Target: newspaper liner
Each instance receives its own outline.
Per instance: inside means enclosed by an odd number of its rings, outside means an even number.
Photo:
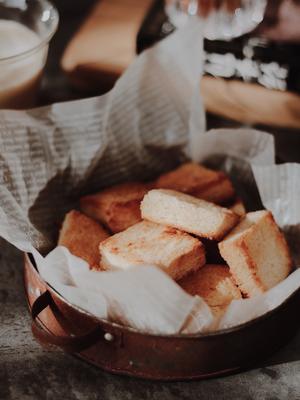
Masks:
[[[274,144],[271,135],[251,130],[218,130],[204,133],[204,116],[199,89],[199,78],[201,70],[202,50],[200,43],[201,26],[195,21],[137,58],[109,94],[105,96],[26,111],[0,111],[0,235],[21,250],[33,253],[42,277],[71,303],[99,317],[119,322],[146,332],[166,334],[203,332],[214,329],[230,327],[254,318],[278,306],[292,293],[300,287],[300,274],[298,269],[284,281],[266,293],[253,299],[233,301],[221,321],[214,321],[209,308],[202,299],[188,295],[164,273],[154,266],[145,266],[125,272],[90,272],[87,264],[60,246],[43,258],[54,245],[64,212],[76,206],[79,197],[115,183],[131,179],[149,179],[189,158],[223,169],[229,174],[249,209],[259,209],[263,205],[272,211],[277,221],[287,234],[296,264],[300,254],[296,239],[299,234],[300,212],[298,208],[300,193],[300,166],[295,164],[275,165]]]

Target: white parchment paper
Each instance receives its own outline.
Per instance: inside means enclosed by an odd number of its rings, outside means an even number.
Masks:
[[[80,195],[93,192],[111,184],[127,180],[152,178],[160,172],[176,165],[189,154],[189,140],[188,127],[192,100],[198,91],[202,65],[202,51],[201,28],[196,22],[182,31],[174,34],[155,47],[141,54],[119,80],[112,91],[104,96],[91,99],[57,104],[47,107],[25,111],[0,111],[0,235],[22,250],[28,251],[30,244],[39,249],[49,250],[55,242],[58,229],[65,211],[75,205]],[[201,103],[197,103],[201,132],[205,129],[204,112]]]
[[[300,254],[298,243],[300,216],[298,205],[300,194],[300,167],[294,164],[275,165],[274,143],[271,135],[253,130],[218,130],[205,133],[205,122],[199,87],[202,61],[201,28],[196,20],[187,27],[173,34],[156,46],[140,55],[120,79],[113,90],[105,96],[26,111],[0,111],[0,235],[20,249],[33,253],[40,273],[45,280],[71,303],[99,317],[118,322],[146,332],[171,334],[180,332],[192,333],[232,326],[256,317],[277,306],[300,286],[298,270],[275,288],[256,299],[233,301],[221,321],[214,321],[210,309],[201,298],[189,296],[156,266],[145,266],[124,272],[91,272],[84,261],[73,256],[64,248],[59,247],[49,252],[55,245],[59,228],[66,211],[76,207],[79,197],[115,183],[130,180],[150,179],[188,159],[204,162],[213,167],[222,169],[228,173],[249,210],[265,207],[272,211],[278,223],[287,234],[296,264]]]

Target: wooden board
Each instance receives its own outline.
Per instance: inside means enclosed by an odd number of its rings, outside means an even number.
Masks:
[[[227,80],[220,78],[204,77],[201,82],[201,90],[206,110],[214,114],[237,121],[248,124],[259,124],[290,128],[300,128],[300,96],[293,93],[267,89],[257,84],[252,84],[234,80]]]
[[[63,55],[61,62],[62,69],[70,78],[75,85],[85,89],[98,89],[104,91],[111,88],[116,80],[134,59],[136,52],[136,37],[143,20],[146,15],[153,0],[101,0],[95,5],[90,14],[73,38],[67,47]]]

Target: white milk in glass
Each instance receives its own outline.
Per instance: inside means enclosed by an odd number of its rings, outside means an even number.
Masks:
[[[41,74],[46,58],[48,46],[41,44],[41,39],[36,33],[20,23],[13,21],[0,19],[0,108],[28,108],[34,105]],[[36,48],[36,51],[31,50]]]

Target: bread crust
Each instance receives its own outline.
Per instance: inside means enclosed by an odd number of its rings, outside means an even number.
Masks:
[[[192,196],[171,190],[161,189],[155,189],[148,192],[145,196],[141,204],[141,212],[143,218],[160,224],[168,225],[200,237],[216,240],[221,240],[229,230],[233,228],[238,222],[240,217],[231,211],[227,209],[201,199],[196,198]]]
[[[224,312],[232,300],[236,299],[241,299],[242,297],[241,293],[233,279],[228,266],[224,265],[207,264],[197,271],[188,275],[179,281],[178,283],[185,291],[194,296],[197,295],[203,298],[211,308],[214,315],[220,317]]]
[[[244,204],[240,198],[237,198],[234,202],[229,208],[232,211],[238,215],[242,217],[243,216],[247,213]]]
[[[85,214],[101,222],[113,233],[120,232],[135,224],[141,220],[140,203],[144,196],[151,187],[151,184],[145,184],[137,182],[130,182],[113,186],[93,195],[85,196],[80,199],[80,208]]]
[[[179,279],[186,274],[199,268],[205,264],[205,250],[203,244],[197,239],[184,232],[178,230],[174,228],[153,223],[149,221],[142,221],[124,231],[114,235],[101,243],[99,247],[101,255],[101,267],[108,270],[115,269],[126,269],[140,265],[155,265],[162,269],[174,279]]]
[[[176,169],[160,176],[156,181],[155,188],[160,189],[170,189],[189,194],[195,197],[219,204],[223,204],[233,199],[235,192],[231,182],[227,175],[221,171],[215,171],[193,162],[182,165]]]
[[[59,235],[58,245],[67,247],[66,248],[74,255],[86,261],[89,265],[91,269],[100,269],[100,255],[98,250],[100,242],[101,242],[109,237],[108,232],[97,222],[76,210],[71,210],[65,217]]]
[[[230,267],[231,273],[245,296],[251,297],[264,292],[274,286],[282,280],[286,278],[291,271],[292,265],[292,261],[287,243],[283,235],[276,224],[270,211],[258,211],[260,212],[248,213],[238,226],[219,244],[220,253]]]

